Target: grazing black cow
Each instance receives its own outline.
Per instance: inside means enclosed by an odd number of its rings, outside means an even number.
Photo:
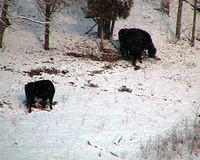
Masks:
[[[49,80],[39,80],[41,81],[31,82],[25,85],[25,91],[27,103],[28,112],[31,113],[31,108],[33,104],[34,104],[36,99],[40,99],[43,101],[40,103],[44,108],[47,104],[47,100],[49,99],[50,107],[50,109],[52,109],[52,105],[53,99],[55,93],[55,89],[53,83]]]
[[[124,58],[125,57],[127,59],[132,61],[132,63],[136,70],[140,68],[140,67],[136,65],[136,60],[139,60],[141,64],[142,62],[142,54],[146,49],[148,52],[148,56],[152,58],[157,58],[157,59],[159,58],[155,56],[156,52],[156,48],[155,48],[151,38],[150,34],[143,30],[135,28],[124,28],[119,31],[118,34],[120,46],[120,52]]]

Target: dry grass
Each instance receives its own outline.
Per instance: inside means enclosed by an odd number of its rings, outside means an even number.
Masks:
[[[200,155],[200,119],[199,114],[195,114],[195,117],[191,120],[186,119],[182,121],[183,122],[176,124],[171,130],[170,129],[166,135],[162,136],[159,135],[155,137],[150,137],[148,141],[144,142],[141,142],[141,146],[140,147],[142,154],[142,158],[146,159],[147,160],[151,159],[156,160],[176,160],[174,159],[191,160],[195,158],[193,157],[199,157]]]

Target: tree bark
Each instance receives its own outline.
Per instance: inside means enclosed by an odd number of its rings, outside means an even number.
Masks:
[[[169,17],[170,9],[170,1],[168,0],[162,0],[161,3],[161,7],[162,11],[168,15]]]
[[[113,35],[114,26],[115,22],[114,20],[103,20],[101,25],[101,21],[98,25],[98,37],[101,38],[101,26],[102,26],[104,34],[103,39],[107,39],[111,40]]]
[[[3,35],[5,30],[8,25],[10,25],[8,18],[6,18],[8,9],[8,5],[7,0],[4,0],[3,3],[2,11],[1,15],[0,26],[0,48],[2,48],[3,39]]]
[[[112,42],[114,29],[115,21],[116,20],[112,20],[111,29],[110,39]]]
[[[46,5],[46,9],[45,16],[46,16],[45,21],[49,23],[46,23],[45,26],[45,39],[44,48],[45,50],[49,50],[49,35],[50,31],[49,30],[50,26],[49,21],[50,23],[50,18],[51,14],[50,9],[50,5],[47,1]]]
[[[196,12],[197,4],[197,0],[194,0],[194,9],[193,22],[192,32],[191,45],[193,47],[195,43],[195,38],[196,24]]]
[[[105,20],[104,23],[104,28],[103,26],[104,32],[104,39],[110,39],[111,29],[110,25],[111,27],[111,20]]]
[[[101,38],[100,47],[100,51],[103,51],[104,45],[103,46],[104,32],[104,28],[103,30],[104,26],[104,21],[102,17],[100,19],[100,40]]]
[[[176,30],[176,37],[179,41],[180,38],[181,30],[181,23],[182,13],[182,9],[183,1],[181,0],[179,0],[178,9],[177,17]]]

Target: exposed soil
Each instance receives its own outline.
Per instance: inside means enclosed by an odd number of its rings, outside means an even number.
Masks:
[[[116,51],[115,51],[111,49],[104,49],[104,53],[103,51],[101,55],[95,55],[90,53],[86,54],[77,53],[73,52],[68,52],[63,55],[65,55],[75,57],[79,57],[93,60],[94,61],[99,61],[110,62],[114,62],[119,60],[123,58],[117,54]]]
[[[24,73],[26,73],[31,77],[39,75],[43,75],[41,74],[46,73],[52,75],[52,74],[56,75],[61,73],[62,74],[66,74],[70,72],[66,70],[63,70],[61,71],[53,67],[49,68],[44,67],[42,68],[32,69],[29,71],[24,71]]]
[[[125,92],[132,93],[132,89],[131,89],[126,86],[122,86],[117,90],[120,92]]]

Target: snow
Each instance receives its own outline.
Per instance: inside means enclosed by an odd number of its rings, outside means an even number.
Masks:
[[[184,40],[174,43],[169,28],[173,26],[172,21],[167,21],[165,16],[161,16],[161,13],[152,8],[159,6],[157,1],[144,2],[139,0],[135,0],[135,6],[132,10],[129,19],[116,21],[114,40],[118,40],[117,33],[121,27],[137,27],[148,31],[152,36],[153,41],[157,49],[157,54],[161,59],[161,61],[156,61],[152,59],[144,59],[140,70],[136,71],[130,63],[124,60],[113,62],[94,61],[90,59],[76,58],[65,54],[69,52],[82,53],[96,52],[93,54],[99,54],[95,37],[83,35],[94,23],[90,20],[86,19],[76,5],[77,12],[71,10],[67,13],[57,13],[52,21],[50,46],[54,48],[47,52],[42,49],[43,30],[42,26],[26,22],[18,22],[9,27],[5,34],[4,47],[1,52],[0,67],[0,105],[0,159],[5,160],[20,160],[24,159],[29,160],[43,159],[54,160],[92,160],[105,159],[114,160],[121,159],[130,160],[144,158],[140,149],[140,144],[152,137],[159,135],[166,135],[168,131],[178,123],[186,119],[193,119],[200,104],[200,68],[199,43],[197,40],[195,47],[191,48],[188,41]],[[40,79],[49,79],[53,81],[56,89],[56,93],[54,99],[57,103],[50,112],[35,109],[29,114],[24,103],[25,99],[24,88],[25,83]],[[26,72],[42,67],[55,68],[61,71],[68,71],[68,73],[51,74],[43,73],[42,75],[30,77]],[[31,17],[39,18],[38,13],[34,10],[29,9],[35,4],[30,0],[25,0],[21,7],[22,13],[27,13]],[[131,92],[119,92],[119,88],[123,86],[133,90]],[[25,3],[29,3],[30,8],[25,7]],[[91,88],[90,84],[97,85]]]

